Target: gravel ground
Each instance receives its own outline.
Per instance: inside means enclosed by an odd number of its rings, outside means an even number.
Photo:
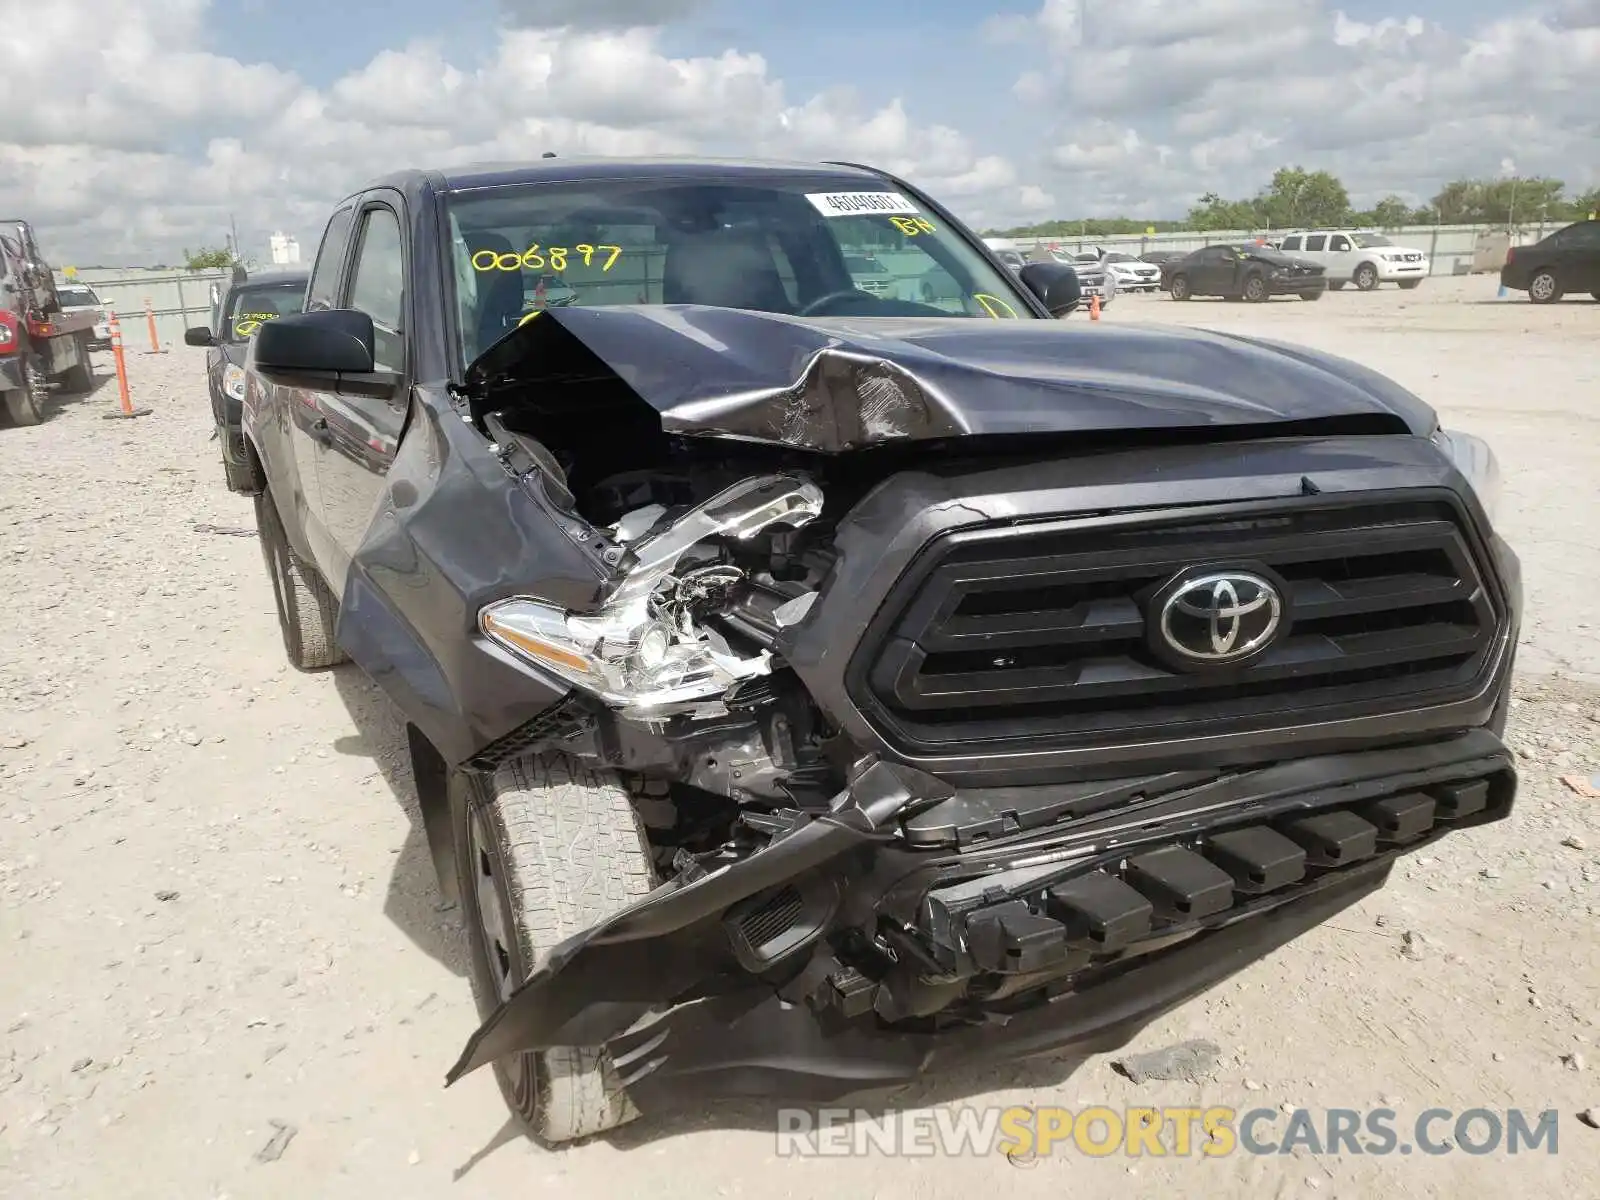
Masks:
[[[455,911],[442,910],[432,886],[396,714],[354,667],[310,677],[285,668],[248,504],[223,490],[197,350],[129,356],[135,403],[155,411],[134,422],[101,420],[116,404],[107,360],[95,396],[61,402],[37,429],[0,428],[0,552],[11,616],[0,667],[0,1188],[6,1197],[491,1196],[534,1187],[543,1195],[778,1196],[962,1196],[999,1184],[1014,1196],[1428,1196],[1600,1196],[1600,1135],[1575,1117],[1600,1102],[1595,922],[1600,862],[1600,802],[1568,786],[1600,773],[1600,696],[1591,595],[1600,560],[1600,447],[1594,412],[1600,306],[1586,300],[1544,308],[1494,299],[1494,282],[1482,278],[1260,306],[1123,296],[1106,321],[1173,321],[1260,333],[1338,351],[1391,374],[1498,448],[1508,477],[1506,527],[1524,558],[1529,605],[1511,734],[1525,776],[1512,820],[1455,836],[1397,869],[1387,890],[1148,1029],[1136,1050],[1205,1037],[1222,1053],[1201,1081],[1132,1084],[1101,1058],[1010,1066],[941,1080],[888,1102],[899,1108],[960,1103],[1393,1107],[1405,1123],[1428,1107],[1561,1110],[1559,1154],[1091,1159],[1072,1150],[1021,1169],[1001,1158],[779,1160],[770,1106],[732,1105],[658,1118],[563,1152],[544,1151],[515,1132],[486,1071],[445,1092],[441,1077],[476,1023]]]

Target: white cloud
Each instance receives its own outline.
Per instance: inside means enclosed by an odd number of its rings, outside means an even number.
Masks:
[[[39,20],[10,27],[22,43],[0,78],[0,110],[13,115],[0,130],[0,209],[30,216],[58,262],[174,262],[182,248],[219,244],[232,217],[251,246],[279,227],[313,247],[334,201],[363,182],[399,168],[536,157],[546,149],[565,154],[719,153],[870,161],[952,200],[974,223],[1008,217],[1025,208],[1013,162],[952,127],[917,123],[900,99],[873,106],[847,88],[793,101],[762,55],[735,49],[695,58],[668,55],[639,13],[676,13],[685,3],[596,5],[582,28],[505,28],[483,62],[453,62],[432,42],[391,48],[322,89],[285,70],[210,53],[203,47],[207,0],[128,0],[117,12],[118,37],[107,42],[75,98],[54,66],[96,43],[102,17],[85,4],[42,5]],[[526,20],[548,22],[561,4],[522,4]]]
[[[1428,195],[1450,177],[1493,175],[1510,149],[1523,172],[1556,175],[1578,189],[1600,182],[1592,148],[1600,139],[1595,80],[1600,77],[1600,0],[1564,0],[1501,14],[1462,34],[1403,9],[1374,20],[1356,19],[1323,0],[1122,0],[1116,5],[1088,4],[1086,0],[1041,0],[1029,32],[1012,26],[1011,37],[1043,45],[1043,67],[1024,63],[1013,93],[1056,129],[1042,158],[1056,173],[1044,181],[1088,212],[1114,213],[1118,196],[1153,194],[1168,215],[1181,213],[1204,191],[1246,196],[1264,184],[1275,167],[1292,163],[1329,169],[1343,177],[1357,201],[1395,192]],[[1164,148],[1168,161],[1188,164],[1182,177],[1159,162]]]

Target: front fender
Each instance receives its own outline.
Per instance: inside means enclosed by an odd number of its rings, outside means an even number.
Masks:
[[[478,630],[477,614],[484,605],[511,595],[533,595],[568,608],[583,609],[596,605],[608,573],[568,533],[547,506],[513,478],[489,452],[487,442],[443,402],[417,398],[371,522],[349,565],[336,632],[337,643],[371,676],[449,764],[462,764],[485,746],[530,721],[562,698],[568,687],[541,676],[487,641]]]

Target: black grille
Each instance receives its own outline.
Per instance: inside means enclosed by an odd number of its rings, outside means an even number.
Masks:
[[[1470,696],[1494,643],[1501,607],[1487,589],[1453,505],[1441,502],[1306,508],[1264,515],[1123,524],[1076,522],[970,531],[934,542],[893,593],[855,658],[851,684],[857,701],[893,743],[963,749],[1025,740],[1063,746],[1266,728],[1294,719],[1340,719]],[[1180,572],[1194,567],[1264,568],[1287,584],[1289,627],[1267,651],[1234,669],[1186,672],[1164,665],[1146,643],[1146,610],[1153,595]]]

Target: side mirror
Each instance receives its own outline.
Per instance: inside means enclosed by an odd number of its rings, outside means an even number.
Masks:
[[[290,385],[298,381],[314,386],[331,384],[336,376],[347,374],[367,375],[375,370],[374,328],[370,316],[359,311],[329,309],[283,316],[262,324],[251,342],[250,359],[256,370]]]
[[[215,340],[210,329],[206,327],[191,327],[185,331],[184,340],[186,345],[202,347],[207,347],[215,344]]]
[[[1053,317],[1062,317],[1073,311],[1082,300],[1082,287],[1075,270],[1064,263],[1028,263],[1018,273],[1021,281],[1044,305]]]

